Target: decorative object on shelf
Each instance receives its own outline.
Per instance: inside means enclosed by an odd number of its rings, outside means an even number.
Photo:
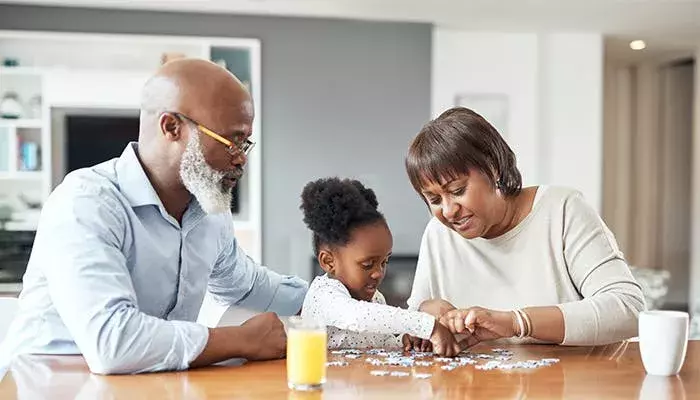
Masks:
[[[21,141],[19,144],[19,169],[23,171],[35,171],[39,169],[39,146],[37,143],[29,141]]]
[[[490,93],[460,93],[455,96],[454,105],[468,108],[474,111],[486,119],[491,125],[495,127],[504,138],[507,137],[508,119],[508,97],[506,94]]]
[[[216,59],[214,62],[221,67],[225,69],[229,69],[227,67],[227,63],[225,59]]]
[[[176,60],[185,58],[187,57],[185,53],[179,52],[166,52],[161,55],[161,65],[165,64],[168,62]]]
[[[42,96],[38,94],[31,97],[27,104],[28,108],[28,118],[39,119],[41,118],[42,100]]]
[[[15,67],[19,66],[19,60],[15,58],[9,57],[7,57],[3,59],[2,64],[5,67]]]
[[[16,92],[9,91],[5,93],[0,101],[0,118],[11,119],[18,119],[22,117],[23,112],[23,108],[18,95]]]
[[[41,201],[34,200],[30,199],[27,195],[23,193],[19,193],[18,198],[21,203],[28,209],[33,210],[37,210],[41,209],[42,204]]]

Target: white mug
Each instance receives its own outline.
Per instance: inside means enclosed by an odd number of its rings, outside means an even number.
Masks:
[[[642,361],[647,373],[651,375],[669,376],[678,374],[684,362],[687,348],[689,324],[689,316],[687,312],[669,311],[655,311],[642,311],[639,316],[639,344]]]

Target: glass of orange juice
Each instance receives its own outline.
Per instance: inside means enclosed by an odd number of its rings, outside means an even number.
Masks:
[[[288,385],[290,389],[306,391],[321,389],[326,379],[327,332],[325,326],[310,320],[296,317],[290,317],[287,327],[287,375]]]

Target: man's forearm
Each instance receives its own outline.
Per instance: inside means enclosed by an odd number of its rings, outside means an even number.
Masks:
[[[229,327],[209,328],[209,337],[206,345],[204,349],[199,355],[190,365],[190,368],[206,366],[233,358],[247,358],[249,354],[246,350],[246,343],[250,342],[246,335],[245,328],[238,326]]]

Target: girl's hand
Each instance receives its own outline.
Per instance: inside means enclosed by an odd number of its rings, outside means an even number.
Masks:
[[[409,351],[413,350],[419,352],[427,352],[432,351],[432,345],[430,341],[422,339],[421,338],[405,334],[402,338],[403,346],[405,351]]]
[[[433,331],[431,335],[430,342],[432,343],[433,351],[436,355],[447,357],[453,357],[458,355],[468,343],[458,342],[452,332],[443,324],[436,320]]]

